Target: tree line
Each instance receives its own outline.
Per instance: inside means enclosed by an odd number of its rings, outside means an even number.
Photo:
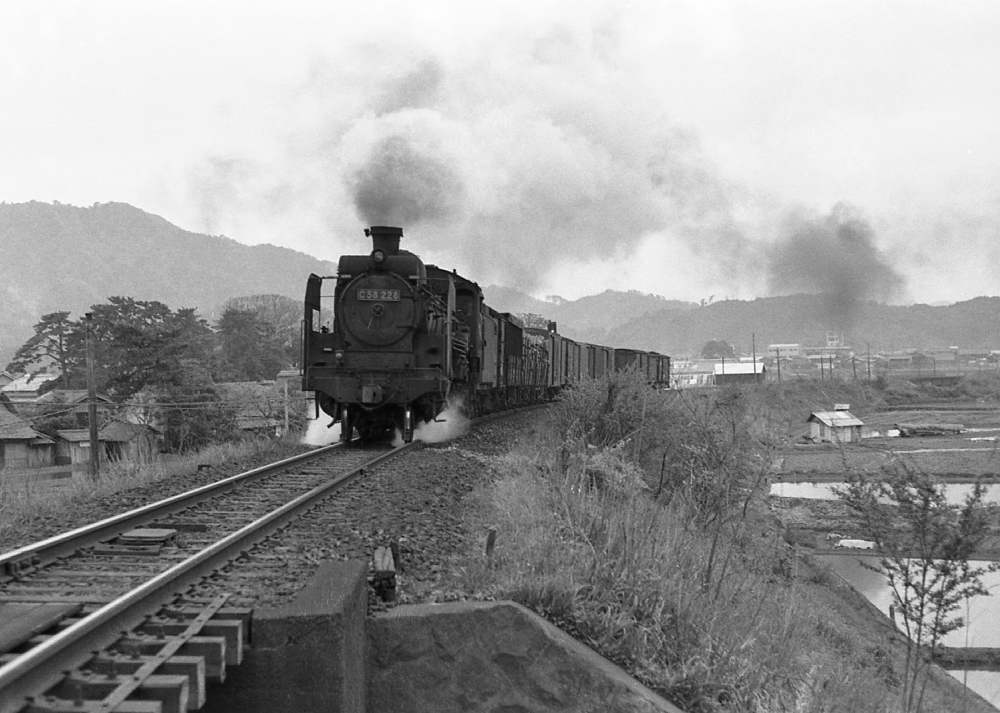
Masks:
[[[166,437],[171,450],[183,450],[230,437],[232,418],[225,418],[222,394],[216,385],[225,382],[273,380],[281,369],[296,365],[300,357],[299,334],[301,303],[283,296],[271,294],[232,298],[224,304],[222,313],[213,326],[192,307],[175,310],[160,302],[116,296],[91,307],[89,320],[84,316],[73,319],[67,310],[44,314],[34,326],[34,333],[17,351],[5,370],[11,373],[57,372],[58,378],[48,383],[47,388],[84,389],[87,385],[86,346],[88,329],[93,332],[94,376],[97,390],[119,403],[146,403],[157,409],[158,422],[166,425]],[[44,431],[46,425],[67,427],[56,413],[34,425]]]

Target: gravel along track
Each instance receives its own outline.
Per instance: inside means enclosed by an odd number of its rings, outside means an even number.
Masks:
[[[231,606],[259,608],[287,603],[306,585],[320,561],[327,559],[353,559],[372,563],[374,550],[398,539],[400,558],[395,602],[444,601],[468,598],[448,564],[454,557],[465,554],[480,540],[485,540],[487,524],[470,528],[464,520],[470,494],[490,479],[495,458],[507,452],[516,438],[533,430],[538,419],[546,417],[544,409],[515,414],[474,427],[470,433],[451,442],[429,445],[377,466],[278,533],[253,547],[219,574],[204,595],[211,595],[215,589],[232,593]],[[387,606],[370,596],[372,609]]]
[[[310,461],[293,465],[277,473],[246,483],[167,517],[166,521],[146,526],[176,533],[160,541],[132,543],[122,542],[78,550],[75,555],[58,561],[22,578],[0,583],[0,600],[24,599],[36,596],[97,604],[109,602],[167,568],[241,528],[298,496],[330,480],[337,474],[346,472],[389,450],[388,445],[378,448],[339,448]]]

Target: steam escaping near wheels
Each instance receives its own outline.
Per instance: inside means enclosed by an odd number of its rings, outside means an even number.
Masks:
[[[307,427],[300,443],[316,447],[329,445],[339,441],[341,430],[341,423],[335,423],[332,427],[328,427],[330,417],[324,414],[317,419],[309,419],[307,422]]]
[[[449,402],[448,406],[440,414],[437,421],[419,423],[414,430],[413,440],[428,443],[439,443],[449,441],[464,435],[469,429],[469,420],[462,410],[462,401],[457,399],[453,402]],[[398,447],[404,445],[401,434],[397,428],[394,434],[392,445]]]

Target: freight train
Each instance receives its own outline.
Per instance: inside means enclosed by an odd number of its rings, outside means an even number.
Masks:
[[[563,388],[585,378],[598,378],[610,371],[634,368],[644,373],[652,387],[664,388],[669,385],[670,357],[656,353],[577,342],[557,334],[555,322],[543,328],[527,327],[512,314],[498,312],[486,304],[479,285],[457,274],[422,262],[419,257],[399,247],[403,232],[399,227],[375,226],[364,230],[374,246],[370,254],[341,256],[336,276],[310,275],[306,286],[303,332],[303,390],[315,392],[316,407],[341,424],[341,440],[350,440],[355,428],[364,440],[399,431],[404,442],[411,442],[416,425],[436,419],[449,403],[461,403],[464,411],[473,416],[550,399]]]

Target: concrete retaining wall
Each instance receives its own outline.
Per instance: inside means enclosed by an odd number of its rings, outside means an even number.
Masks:
[[[325,561],[293,604],[279,609],[254,612],[250,646],[242,665],[228,669],[226,683],[210,686],[204,712],[288,713],[544,713],[566,712],[681,713],[623,671],[526,608],[511,602],[478,602],[401,606],[375,617],[367,618],[367,565],[357,562]]]
[[[402,606],[368,620],[368,637],[370,648],[369,713],[474,713],[478,712],[531,713],[567,712],[676,713],[680,711],[630,677],[627,673],[524,607],[512,602],[467,603]]]
[[[205,713],[313,713],[364,713],[367,707],[367,668],[365,624],[367,609],[367,565],[359,562],[329,561],[322,563],[308,585],[291,605],[277,609],[255,612],[252,622],[251,645],[241,665],[228,669],[226,682],[209,688]]]

